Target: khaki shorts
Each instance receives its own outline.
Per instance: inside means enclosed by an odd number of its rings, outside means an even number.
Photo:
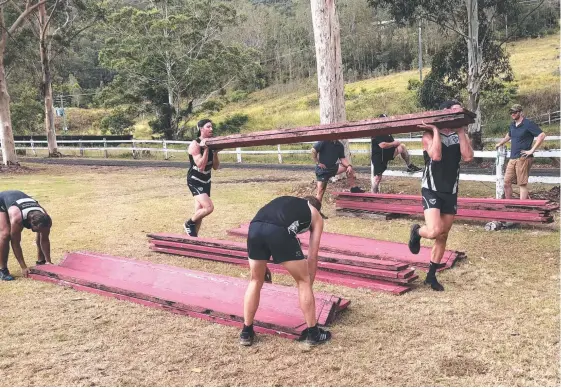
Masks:
[[[529,172],[533,162],[534,157],[523,157],[516,159],[512,159],[508,162],[504,178],[506,183],[510,183],[520,185],[526,185],[528,182]]]

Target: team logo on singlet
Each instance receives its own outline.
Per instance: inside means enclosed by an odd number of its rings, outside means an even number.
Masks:
[[[297,235],[299,226],[299,222],[300,221],[296,220],[288,227],[288,231],[290,234]]]

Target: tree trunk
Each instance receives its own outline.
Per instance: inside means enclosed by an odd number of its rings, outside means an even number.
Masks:
[[[11,123],[10,108],[10,98],[7,87],[6,80],[3,54],[4,56],[4,47],[5,40],[2,39],[4,42],[0,43],[0,108],[1,142],[3,165],[18,165]]]
[[[346,121],[346,116],[344,96],[344,86],[340,40],[340,32],[339,23],[336,11],[335,0],[312,0],[311,5],[316,55],[320,117],[320,124],[336,123]],[[345,147],[345,155],[351,163],[351,158],[349,146],[347,139],[342,141]]]
[[[2,29],[0,33],[0,127],[1,125],[0,136],[3,165],[18,165],[11,123],[10,108],[10,97],[8,93],[6,75],[4,65],[4,56],[8,35],[4,20],[4,11],[3,7],[0,7],[0,22]]]
[[[468,132],[474,150],[483,150],[481,124],[480,97],[480,90],[482,73],[483,57],[482,48],[479,44],[479,30],[478,7],[478,0],[466,0],[466,4],[468,17],[468,36],[466,39],[468,50],[468,80],[467,84],[468,100],[468,109],[477,114],[477,116],[474,123],[469,125]]]
[[[47,137],[49,157],[56,157],[61,156],[57,149],[56,133],[55,131],[53,105],[52,86],[52,81],[50,67],[50,57],[48,52],[47,35],[48,28],[46,25],[47,22],[46,7],[43,3],[39,8],[39,33],[40,53],[42,72],[42,92],[44,101],[45,113],[45,128]]]

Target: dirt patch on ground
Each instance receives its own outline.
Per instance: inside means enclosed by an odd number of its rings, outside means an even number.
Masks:
[[[286,178],[282,177],[259,177],[255,178],[243,179],[239,179],[219,180],[220,184],[232,184],[253,183],[259,183],[280,182],[286,182]]]
[[[555,186],[549,190],[544,190],[535,192],[531,192],[530,196],[533,199],[548,200],[560,203],[560,186]]]
[[[20,175],[34,173],[38,171],[42,170],[42,168],[32,168],[34,169],[24,166],[20,165],[16,165],[8,166],[0,165],[0,174],[7,175]]]

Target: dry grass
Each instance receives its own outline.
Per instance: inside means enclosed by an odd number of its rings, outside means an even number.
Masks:
[[[449,248],[466,251],[469,259],[439,276],[448,290],[437,294],[420,285],[413,291],[400,297],[319,283],[315,288],[352,299],[350,310],[333,326],[334,338],[331,343],[311,350],[291,341],[262,335],[256,345],[248,349],[237,345],[237,329],[26,279],[0,283],[2,331],[0,335],[0,373],[3,385],[93,385],[144,386],[241,385],[264,386],[291,385],[338,386],[485,386],[490,385],[559,386],[559,231],[531,229],[487,233],[482,226],[456,224],[451,232]],[[3,175],[0,190],[19,188],[38,198],[54,217],[52,244],[55,263],[68,251],[89,250],[246,278],[246,271],[233,266],[153,253],[148,250],[146,232],[178,232],[192,208],[192,199],[185,186],[185,171],[170,169],[144,169],[30,166],[33,173]],[[225,238],[227,229],[250,219],[261,205],[277,195],[311,184],[313,173],[226,170],[217,172],[212,194],[217,209],[203,224],[202,235]],[[327,230],[402,242],[407,238],[409,221],[397,220],[388,222],[335,217],[333,204],[327,203]],[[463,183],[462,193],[491,194],[494,187]],[[410,181],[391,180],[388,189],[407,191],[418,190]],[[24,248],[28,263],[34,260],[32,235],[24,234]],[[20,274],[12,256],[9,265],[15,276]],[[275,282],[293,284],[287,277],[275,276]]]

